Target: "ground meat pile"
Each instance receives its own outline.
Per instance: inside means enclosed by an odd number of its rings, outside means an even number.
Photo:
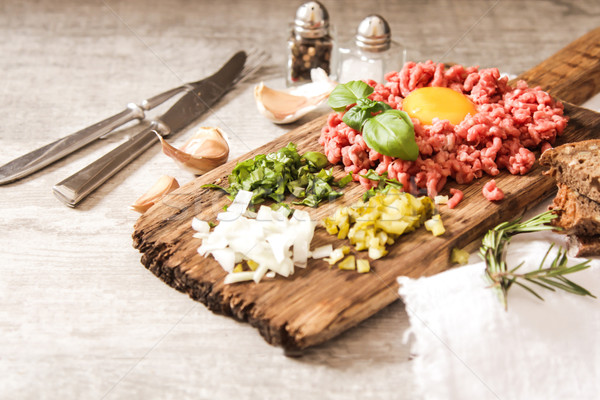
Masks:
[[[444,65],[430,61],[423,63],[407,62],[400,72],[391,72],[385,75],[386,83],[365,81],[375,89],[370,99],[385,102],[395,109],[402,109],[402,100],[415,89],[428,86],[447,87],[464,94],[475,104],[478,111],[474,116],[467,116],[459,125],[453,125],[447,120],[434,120],[432,125],[423,125],[416,119],[412,119],[420,155],[416,161],[406,161],[382,155],[367,146],[360,133],[346,125],[342,120],[344,112],[330,114],[319,140],[329,161],[334,164],[342,161],[346,171],[353,173],[353,177],[368,189],[375,183],[360,176],[366,174],[369,169],[374,169],[380,174],[387,172],[389,177],[399,180],[407,192],[418,193],[426,190],[429,196],[434,196],[441,191],[449,176],[460,184],[469,183],[484,173],[494,176],[502,169],[506,169],[512,174],[525,174],[532,168],[535,158],[532,149],[551,147],[556,137],[562,134],[568,120],[563,114],[563,105],[538,87],[530,89],[524,81],[518,82],[515,89],[507,85],[508,77],[501,77],[498,69],[481,69],[456,65],[446,69]]]

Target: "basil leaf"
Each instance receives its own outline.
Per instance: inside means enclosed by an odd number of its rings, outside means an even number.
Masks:
[[[366,202],[369,198],[373,197],[376,193],[374,189],[372,188],[363,193],[362,200],[364,202]]]
[[[344,123],[353,129],[360,132],[364,123],[371,117],[371,112],[367,109],[363,109],[359,106],[355,106],[346,112],[343,117],[342,120]]]
[[[229,191],[228,189],[215,184],[205,184],[200,187],[202,188],[208,188],[221,190],[227,193],[229,193]]]
[[[328,161],[326,156],[322,153],[313,151],[305,153],[301,158],[306,161],[312,171],[317,171],[323,168],[328,165]]]
[[[401,189],[404,186],[399,181],[393,178],[388,178],[388,172],[383,172],[380,176],[375,170],[369,169],[366,174],[361,176],[377,182],[377,186],[370,189],[364,193],[362,197],[362,201],[365,202],[371,197],[379,193],[387,194],[391,188]]]
[[[374,111],[372,112],[384,112],[388,110],[394,110],[393,108],[386,103],[382,102],[377,102],[377,104]],[[412,126],[412,121],[411,124]]]
[[[387,179],[385,180],[386,188],[394,188],[401,189],[403,186],[404,185],[395,179]]]
[[[373,109],[377,106],[378,102],[370,99],[368,97],[364,97],[357,100],[356,105],[357,106],[364,109],[369,109],[369,110]]]
[[[328,104],[334,111],[344,111],[347,106],[356,103],[359,99],[367,97],[375,90],[373,88],[362,81],[351,81],[344,84],[338,84],[329,96],[328,100]]]
[[[368,110],[372,113],[377,113],[382,112],[388,110],[392,110],[392,107],[386,103],[379,101],[375,101],[368,98],[363,98],[358,100],[356,106],[360,107],[363,109]]]
[[[363,126],[362,136],[368,146],[383,155],[394,157],[409,161],[413,161],[417,159],[419,150],[415,138],[414,127],[410,118],[405,112],[398,110],[387,110],[380,114],[368,119]]]
[[[283,208],[283,209],[287,210],[288,214],[292,214],[293,210],[288,204],[284,203],[278,203],[271,205],[271,207],[270,208],[275,211],[277,211]]]
[[[288,186],[289,191],[293,196],[298,198],[302,198],[306,196],[305,188],[300,185],[297,184]]]
[[[356,105],[347,111],[342,119],[344,123],[350,127],[360,132],[362,129],[365,122],[375,114],[392,109],[390,106],[383,102],[374,101],[367,98],[362,98],[357,100]]]
[[[379,175],[374,169],[369,169],[365,175],[360,175],[360,176],[368,179],[374,181],[378,182],[377,189],[381,189],[388,185],[395,188],[401,188],[404,186],[397,179],[393,178],[388,178],[388,172],[386,171]]]
[[[328,183],[321,179],[317,179],[314,181],[314,185],[312,189],[312,190],[316,196],[321,199],[325,197],[334,190],[331,187]]]
[[[228,177],[229,187],[225,188],[214,184],[207,184],[202,187],[222,190],[229,194],[232,200],[240,190],[247,190],[253,193],[250,206],[261,203],[270,199],[278,203],[284,201],[287,193],[291,193],[294,197],[305,200],[294,204],[303,204],[314,207],[326,199],[333,199],[342,195],[331,188],[330,183],[334,184],[333,169],[322,168],[328,164],[326,156],[319,152],[307,152],[302,156],[298,153],[295,145],[291,143],[274,153],[260,154],[251,159],[243,161],[237,164]]]
[[[386,175],[387,175],[387,172],[385,172],[381,175],[378,174],[375,170],[371,169],[369,169],[365,175],[359,175],[362,177],[375,181],[379,181],[384,180]]]
[[[352,173],[353,172],[349,172],[346,176],[342,178],[339,181],[332,183],[336,186],[340,188],[342,188],[344,187],[353,180]]]
[[[328,169],[322,169],[314,176],[328,183],[328,181],[329,183],[332,179],[333,181],[332,168]]]
[[[308,206],[313,207],[313,208],[318,206],[319,201],[315,195],[311,195],[301,200],[303,201],[299,201],[293,202],[293,204],[298,205],[304,205]]]

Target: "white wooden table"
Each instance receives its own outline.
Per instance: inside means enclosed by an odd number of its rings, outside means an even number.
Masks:
[[[416,398],[408,345],[401,340],[409,321],[400,301],[355,328],[322,345],[309,349],[302,358],[286,358],[280,349],[267,345],[253,328],[207,311],[205,307],[163,284],[141,265],[138,252],[131,247],[132,226],[139,215],[126,208],[162,174],[174,175],[182,184],[194,178],[179,169],[155,146],[72,210],[51,195],[51,186],[91,162],[135,132],[136,126],[119,131],[30,177],[0,188],[0,398],[13,399],[221,398],[302,399],[311,398],[412,399]],[[236,88],[194,126],[219,126],[232,138],[232,157],[238,156],[319,115],[315,112],[292,126],[274,126],[255,111],[252,89],[259,79],[282,83],[287,26],[300,2],[242,1],[149,1],[3,0],[0,4],[0,106],[0,164],[121,110],[125,105],[210,73],[236,50],[258,45],[273,56],[258,78]],[[409,59],[445,61],[490,67],[517,74],[533,66],[597,25],[600,15],[600,4],[597,0],[571,1],[351,1],[325,1],[339,38],[349,38],[362,18],[375,11],[388,19],[395,39],[407,44]],[[177,146],[192,134],[193,126],[172,139]]]

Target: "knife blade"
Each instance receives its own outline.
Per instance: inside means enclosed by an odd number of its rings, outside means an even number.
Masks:
[[[166,112],[151,122],[150,126],[138,133],[122,144],[91,164],[55,185],[53,191],[57,198],[69,206],[74,207],[90,193],[158,141],[157,133],[165,137],[181,130],[203,114],[220,98],[228,91],[243,69],[247,57],[245,52],[241,51],[233,56],[220,70],[211,76],[199,82],[194,89],[183,96]]]

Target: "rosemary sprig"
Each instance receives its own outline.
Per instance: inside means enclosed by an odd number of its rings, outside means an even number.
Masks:
[[[512,237],[518,234],[556,229],[557,228],[547,224],[556,217],[550,210],[523,222],[519,219],[513,221],[501,223],[487,233],[483,238],[479,253],[486,265],[486,276],[492,281],[492,287],[497,289],[502,302],[507,310],[507,295],[510,287],[514,284],[523,288],[538,298],[544,300],[532,287],[539,287],[553,291],[560,289],[578,295],[595,297],[592,293],[571,281],[564,276],[590,267],[588,260],[568,268],[566,251],[560,247],[557,254],[548,267],[543,268],[547,258],[554,244],[551,245],[541,261],[538,269],[522,274],[516,271],[524,264],[522,263],[509,270],[505,260],[508,245]]]

